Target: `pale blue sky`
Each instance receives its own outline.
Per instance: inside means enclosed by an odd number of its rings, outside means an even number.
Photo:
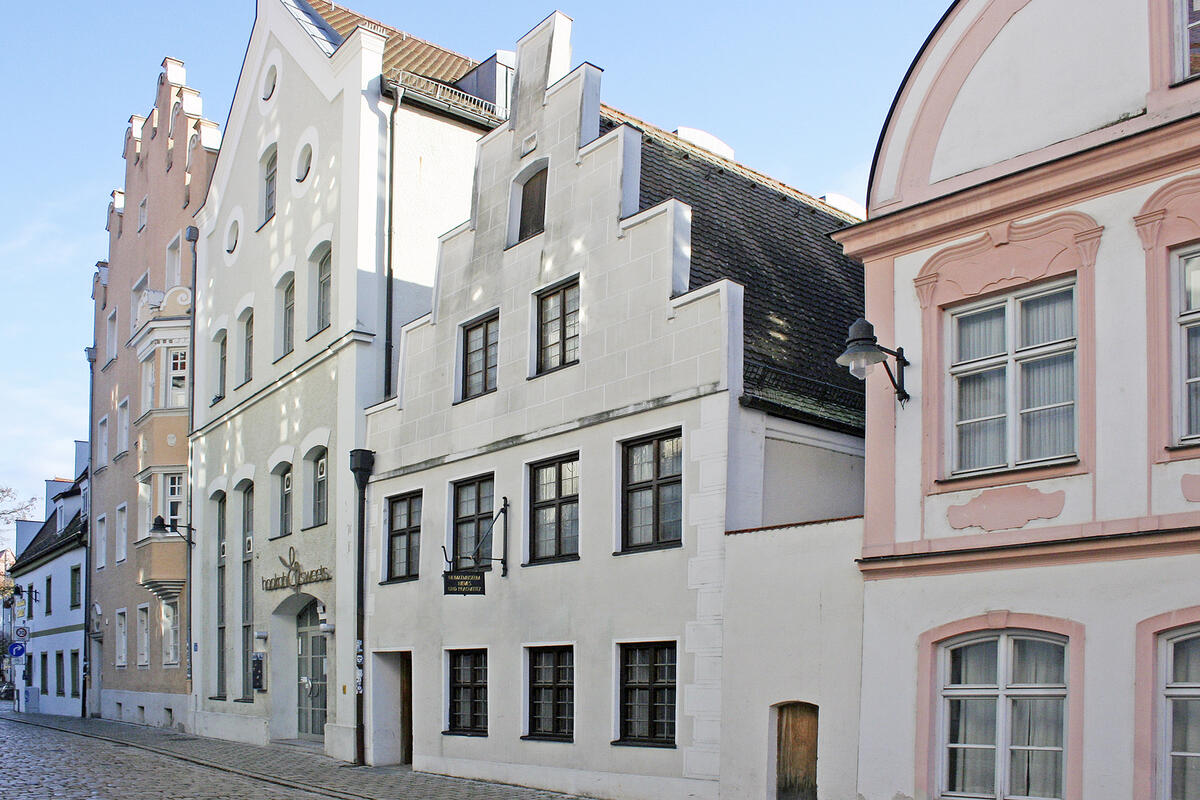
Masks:
[[[2,87],[0,235],[0,484],[41,497],[44,478],[71,472],[72,440],[87,436],[88,372],[82,349],[92,341],[91,279],[94,263],[107,257],[105,215],[109,192],[123,183],[122,143],[129,115],[149,110],[162,57],[170,55],[186,62],[189,84],[203,93],[205,115],[224,125],[254,16],[254,0],[208,0],[194,3],[130,0],[114,3],[49,0],[24,6],[0,53]],[[608,103],[670,131],[681,125],[708,130],[735,148],[739,160],[815,196],[837,191],[861,201],[876,139],[899,82],[949,0],[868,1],[855,3],[788,0],[736,4],[679,0],[562,3],[558,8],[574,18],[574,62],[588,61],[604,69],[603,98]],[[358,0],[347,5],[363,14],[477,59],[507,48],[555,8],[544,2],[399,3],[386,0]],[[0,531],[0,546],[12,532]]]

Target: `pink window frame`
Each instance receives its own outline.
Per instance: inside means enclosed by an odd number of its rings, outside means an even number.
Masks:
[[[1158,770],[1160,754],[1157,749],[1158,733],[1158,648],[1160,636],[1177,629],[1200,623],[1200,606],[1193,606],[1153,616],[1138,623],[1135,636],[1134,757],[1134,800],[1156,800],[1159,777]]]

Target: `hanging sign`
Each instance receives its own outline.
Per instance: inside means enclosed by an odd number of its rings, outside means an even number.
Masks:
[[[332,574],[330,569],[324,566],[320,566],[313,569],[305,570],[297,559],[295,548],[290,546],[286,560],[282,555],[279,559],[287,571],[272,577],[264,577],[260,580],[264,591],[292,588],[299,592],[302,586],[306,584],[332,580]]]
[[[448,571],[443,573],[444,585],[444,595],[485,595],[485,573],[478,571]]]

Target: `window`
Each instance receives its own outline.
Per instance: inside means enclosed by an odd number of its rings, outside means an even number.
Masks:
[[[941,648],[940,730],[942,761],[940,790],[946,795],[985,798],[1031,797],[1063,798],[1064,756],[1067,687],[1065,643],[1060,639],[1032,633],[1008,632],[959,640]]]
[[[1194,627],[1162,638],[1160,642],[1160,673],[1159,688],[1161,699],[1159,715],[1161,728],[1160,739],[1162,743],[1159,772],[1164,777],[1163,800],[1195,800],[1200,797],[1200,630]]]
[[[97,517],[96,529],[93,541],[93,548],[95,555],[95,565],[97,569],[102,568],[106,565],[106,561],[108,545],[107,524],[107,519],[105,515],[101,515]]]
[[[143,413],[154,408],[155,398],[156,393],[155,390],[156,377],[155,370],[155,359],[153,355],[141,363],[142,379],[142,399],[141,404]]]
[[[217,548],[216,591],[216,632],[215,655],[216,659],[215,680],[215,695],[222,698],[226,696],[227,681],[226,670],[226,570],[225,562],[226,552],[226,522],[227,502],[225,493],[220,491],[215,498],[216,532]]]
[[[130,421],[129,418],[129,405],[128,398],[124,398],[118,405],[118,455],[127,452],[129,448]]]
[[[253,631],[254,612],[253,601],[254,580],[253,575],[253,525],[254,491],[253,484],[248,484],[242,493],[242,533],[244,545],[242,552],[242,584],[241,588],[242,600],[242,698],[247,699],[252,697],[252,682],[251,671],[254,636]]]
[[[117,357],[117,310],[115,309],[109,313],[106,323],[106,352],[107,360],[110,361]]]
[[[327,452],[325,448],[318,448],[310,459],[312,466],[312,526],[327,524],[328,511]]]
[[[279,525],[278,536],[289,535],[292,531],[292,470],[290,464],[284,464],[279,474]]]
[[[149,610],[148,606],[144,605],[137,608],[137,665],[146,667],[149,663]]]
[[[44,652],[40,654],[40,671],[41,677],[40,694],[44,695],[48,695],[49,689],[49,678],[48,653]]]
[[[165,493],[164,516],[166,527],[176,530],[182,523],[182,513],[184,501],[184,477],[182,472],[164,475]]]
[[[573,736],[573,648],[569,646],[529,648],[529,737],[566,740],[570,741]]]
[[[188,403],[187,391],[188,367],[188,355],[186,349],[178,348],[172,348],[167,352],[168,364],[168,378],[167,382],[168,400],[168,406],[174,408],[186,407]]]
[[[522,186],[521,191],[520,216],[517,241],[521,241],[543,232],[545,227],[545,220],[547,181],[548,171],[545,167],[529,177]]]
[[[1175,0],[1176,23],[1175,21],[1177,59],[1176,76],[1177,80],[1182,80],[1200,73],[1200,5],[1190,0]]]
[[[479,567],[490,568],[493,518],[493,476],[489,474],[454,484],[454,568],[459,570]]]
[[[487,650],[449,650],[449,732],[454,733],[487,735]]]
[[[273,145],[264,165],[264,212],[263,216],[264,224],[275,215],[276,199],[277,157],[277,150]]]
[[[463,359],[462,391],[463,400],[496,390],[499,322],[499,314],[495,313],[480,321],[463,327]]]
[[[149,475],[137,482],[138,498],[138,518],[136,522],[135,541],[140,541],[148,536],[153,523],[154,511],[154,499],[153,484],[155,476]],[[164,498],[161,483],[159,497],[161,503]]]
[[[147,270],[136,280],[131,289],[130,298],[130,305],[129,322],[131,335],[137,331],[139,318],[143,314],[142,306],[149,289],[149,273]]]
[[[391,499],[389,510],[388,556],[387,579],[392,580],[417,577],[419,569],[420,535],[422,508],[422,493],[418,491]]]
[[[80,697],[80,654],[79,650],[70,650],[70,667],[71,673],[70,677],[71,693],[71,697],[76,698]]]
[[[954,433],[952,440],[955,473],[1006,468],[1072,456],[1076,453],[1075,416],[1076,387],[1074,285],[1058,286],[1028,290],[953,313],[951,326],[953,361],[950,370],[953,383]]]
[[[166,253],[165,270],[166,288],[169,289],[176,286],[180,286],[182,282],[181,267],[181,248],[180,237],[176,236],[174,240],[169,244]]]
[[[618,741],[622,743],[654,745],[673,745],[675,740],[676,672],[676,646],[673,642],[620,645],[620,737]]]
[[[579,338],[579,285],[577,280],[567,285],[543,293],[538,296],[538,362],[537,371],[541,373],[578,362]]]
[[[294,348],[295,288],[295,278],[289,278],[282,290],[281,337],[281,356],[292,352]]]
[[[34,619],[34,587],[32,583],[27,586],[26,603],[26,619]]]
[[[682,434],[677,430],[623,444],[623,523],[622,544],[623,550],[677,545],[681,542],[682,517],[681,479],[682,467]]]
[[[127,535],[128,523],[127,506],[123,504],[116,509],[115,550],[115,559],[117,563],[126,560],[127,550]]]
[[[138,232],[142,231],[146,227],[148,220],[148,198],[144,197],[140,202],[138,206]]]
[[[536,561],[578,556],[578,453],[530,466],[531,500],[530,515],[531,533],[530,560]]]
[[[65,696],[65,673],[64,654],[62,650],[55,653],[55,678],[56,676],[55,692],[56,696]]]
[[[327,249],[319,259],[317,270],[316,295],[316,323],[315,329],[318,333],[331,325],[331,291],[332,287],[331,270],[331,251]]]
[[[101,467],[108,463],[109,457],[108,417],[104,416],[98,421],[97,428],[97,459]]]
[[[44,615],[49,616],[52,612],[52,576],[47,575],[45,579],[45,584],[43,600],[44,606]]]
[[[243,354],[242,363],[243,369],[242,382],[247,383],[252,379],[253,373],[253,348],[254,316],[252,311],[246,316],[243,326]]]
[[[119,667],[127,666],[127,651],[128,647],[127,638],[127,612],[123,609],[116,612],[115,622],[116,636],[115,665]]]
[[[217,380],[216,393],[213,399],[214,402],[223,398],[226,394],[227,368],[227,332],[220,332],[216,341],[217,349],[216,380]]]
[[[81,604],[81,565],[74,565],[70,568],[69,599],[69,604],[72,609],[79,608]]]
[[[164,664],[179,664],[179,613],[178,600],[163,602],[161,606],[161,632],[163,652],[162,659]]]

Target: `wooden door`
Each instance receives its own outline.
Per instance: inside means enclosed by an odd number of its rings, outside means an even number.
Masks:
[[[783,704],[778,707],[777,748],[776,800],[817,800],[817,755],[818,707],[812,704],[796,702]]]

